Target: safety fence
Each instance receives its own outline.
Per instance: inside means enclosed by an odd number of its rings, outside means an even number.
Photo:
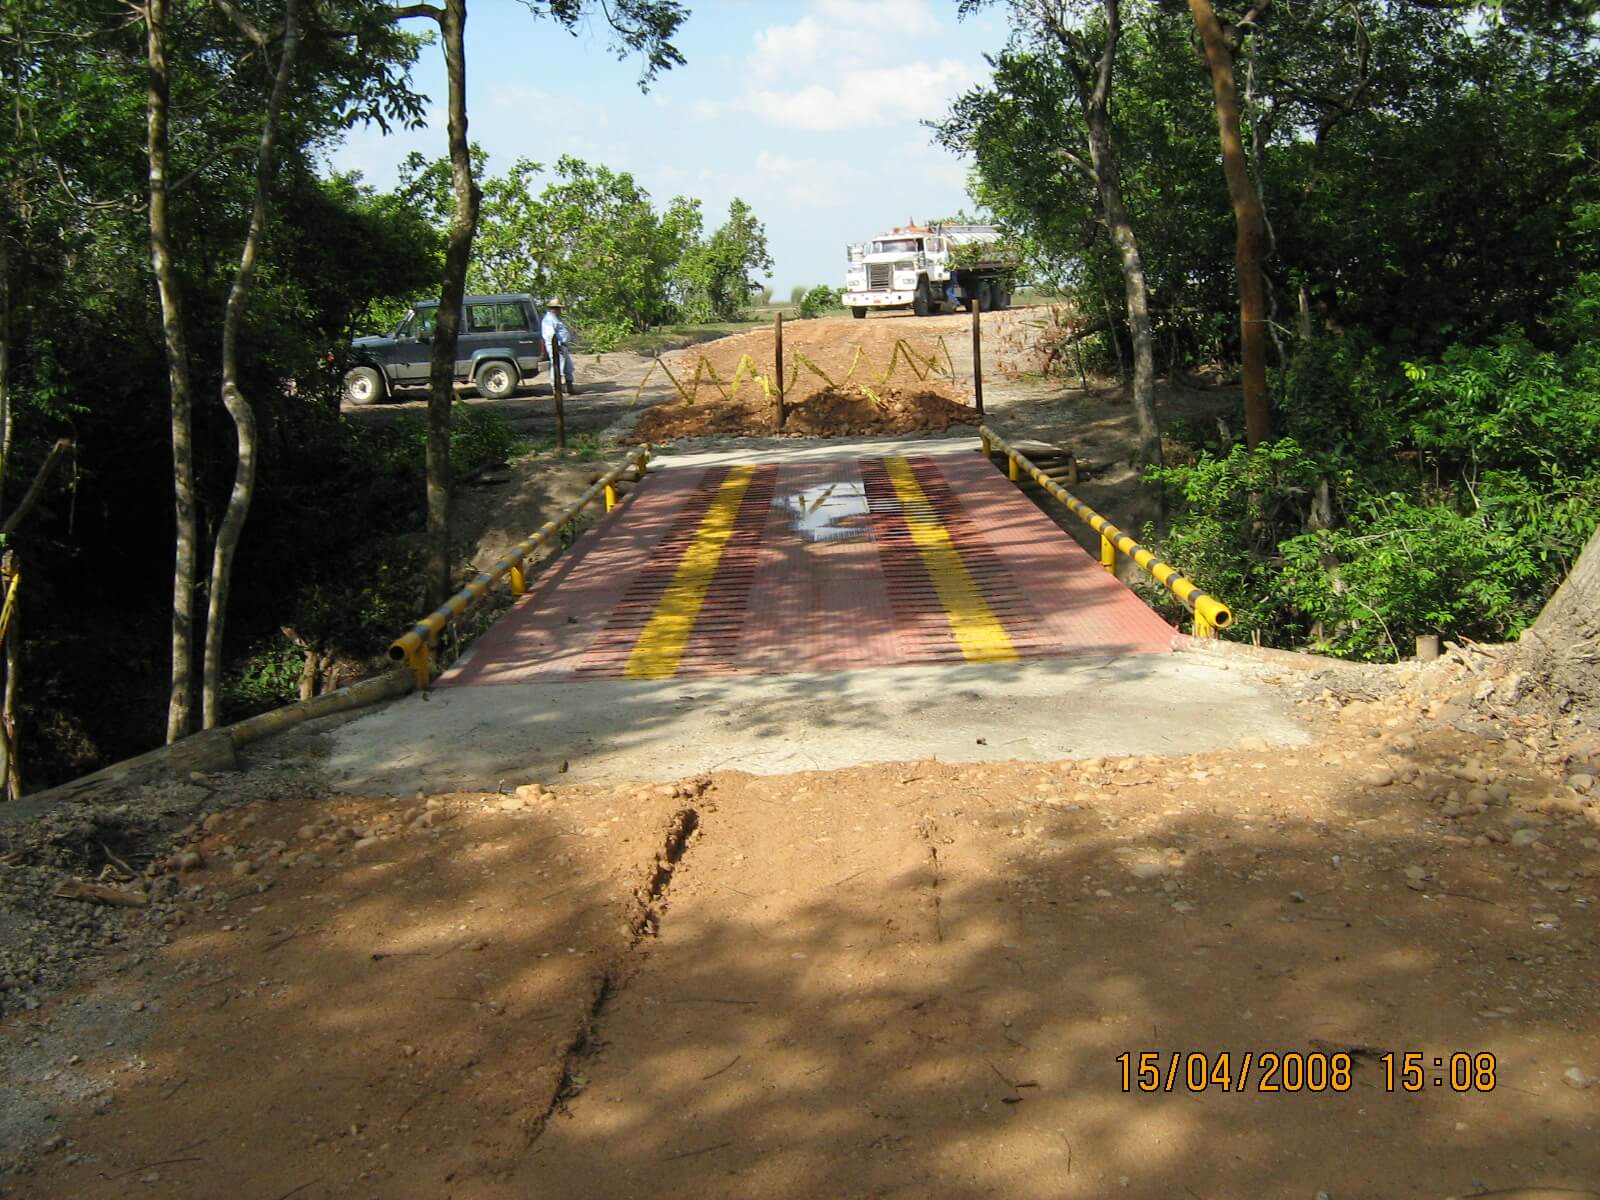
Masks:
[[[1107,571],[1116,574],[1118,552],[1129,557],[1189,609],[1193,616],[1192,632],[1195,637],[1216,637],[1219,630],[1231,624],[1232,614],[1228,606],[1205,592],[1175,568],[1165,562],[1064,488],[1024,455],[1007,443],[1003,437],[985,425],[978,428],[985,455],[992,455],[997,448],[1008,459],[1007,476],[1016,483],[1025,474],[1101,535],[1101,562]]]
[[[550,542],[589,505],[602,497],[606,513],[614,508],[618,500],[617,484],[630,472],[644,473],[650,458],[649,446],[643,446],[630,455],[624,462],[601,476],[569,507],[512,548],[508,554],[457,592],[443,605],[419,621],[408,631],[391,644],[388,653],[391,660],[407,663],[419,688],[431,684],[433,665],[433,649],[444,632],[504,579],[512,595],[521,596],[526,590],[525,561],[535,549]]]
[[[786,355],[790,369],[785,373],[777,364],[769,373],[748,354],[741,355],[731,376],[725,381],[705,355],[697,356],[693,373],[681,379],[661,358],[656,358],[636,388],[635,403],[641,398],[644,387],[657,370],[665,374],[685,404],[694,402],[703,384],[713,387],[724,401],[732,401],[746,381],[755,383],[769,402],[781,393],[792,396],[804,370],[819,379],[828,390],[854,385],[881,408],[887,406],[877,391],[891,383],[902,364],[918,382],[926,382],[931,376],[955,381],[955,367],[942,337],[936,340],[945,360],[941,365],[937,356],[912,346],[904,339],[896,339],[884,369],[874,372],[869,363],[858,380],[856,376],[866,357],[864,346],[859,344],[843,376],[836,378],[802,351],[792,347]]]

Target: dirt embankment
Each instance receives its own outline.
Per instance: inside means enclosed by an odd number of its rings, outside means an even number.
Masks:
[[[635,439],[656,442],[710,435],[749,436],[858,436],[940,430],[979,420],[969,404],[970,384],[957,365],[946,332],[891,318],[863,321],[829,318],[785,324],[784,394],[787,416],[781,428],[777,420],[776,334],[769,327],[663,356],[661,369],[675,380],[675,397],[642,413],[634,429]]]

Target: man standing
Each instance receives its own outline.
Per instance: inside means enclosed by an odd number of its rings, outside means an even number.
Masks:
[[[574,366],[570,351],[569,330],[561,316],[564,306],[561,298],[553,297],[547,301],[545,314],[541,323],[541,332],[550,359],[553,387],[555,374],[559,371],[564,381],[563,393],[569,395],[578,393],[574,382]]]

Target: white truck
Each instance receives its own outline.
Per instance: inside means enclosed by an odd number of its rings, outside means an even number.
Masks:
[[[994,226],[969,224],[932,224],[898,227],[867,242],[848,246],[846,280],[842,303],[860,320],[872,309],[911,309],[918,317],[966,306],[975,297],[984,312],[1009,306],[1014,268],[1001,254],[1001,236]]]

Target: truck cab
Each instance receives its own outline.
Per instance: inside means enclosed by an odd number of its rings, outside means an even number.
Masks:
[[[911,309],[918,317],[965,305],[971,299],[977,298],[985,310],[1005,307],[1010,298],[1001,262],[982,260],[970,267],[955,268],[951,263],[956,246],[965,243],[983,244],[999,240],[993,226],[910,226],[895,228],[867,242],[847,246],[846,286],[841,301],[860,320],[872,309]]]
[[[458,338],[454,376],[456,388],[475,387],[484,398],[503,399],[513,395],[520,386],[530,386],[546,356],[539,330],[540,312],[531,294],[468,295],[464,300]],[[438,315],[439,302],[429,300],[417,302],[390,334],[357,338],[351,342],[352,365],[344,377],[344,398],[353,405],[364,405],[429,388],[433,337]]]

